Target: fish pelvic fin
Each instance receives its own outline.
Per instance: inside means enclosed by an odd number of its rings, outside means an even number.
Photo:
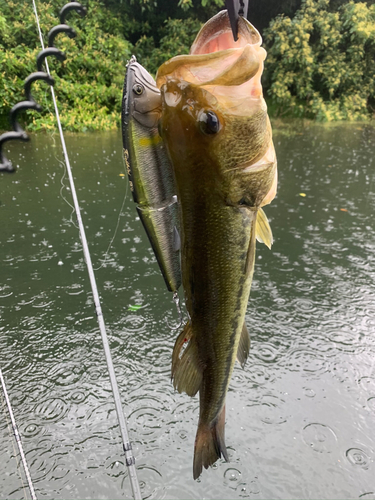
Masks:
[[[199,390],[202,380],[202,367],[200,364],[198,353],[198,348],[194,337],[191,323],[188,322],[176,340],[172,356],[172,372],[171,374],[174,386],[180,393],[185,392],[190,396],[194,396]]]
[[[267,217],[265,213],[262,208],[259,208],[258,211],[256,226],[256,237],[259,242],[264,243],[270,250],[273,243],[273,236],[271,228]]]
[[[238,347],[237,354],[237,359],[239,362],[242,368],[244,368],[246,362],[249,354],[250,348],[250,336],[245,323],[244,323]]]
[[[214,423],[208,424],[201,422],[199,423],[195,441],[193,469],[193,475],[194,479],[198,478],[202,472],[203,467],[207,468],[212,465],[222,456],[227,462],[229,461],[225,442],[225,404]]]

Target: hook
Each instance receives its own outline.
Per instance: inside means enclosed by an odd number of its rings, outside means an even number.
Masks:
[[[65,61],[66,57],[64,53],[58,49],[54,47],[50,47],[48,48],[43,50],[38,54],[37,59],[37,67],[38,71],[43,71],[43,65],[45,58],[49,56],[53,56],[60,60],[61,62]]]
[[[77,35],[76,31],[71,27],[65,24],[61,24],[54,27],[49,31],[48,38],[48,47],[54,47],[54,40],[56,36],[60,33],[65,32],[69,37],[70,38],[75,38]]]
[[[29,139],[26,133],[18,123],[18,115],[21,111],[29,109],[33,109],[40,112],[42,108],[39,104],[32,100],[27,101],[23,101],[18,103],[12,107],[10,114],[10,118],[14,131],[23,133],[28,140]]]
[[[76,10],[82,18],[87,13],[87,9],[78,2],[70,2],[63,7],[60,12],[60,20],[61,24],[56,26],[51,29],[48,35],[48,47],[40,52],[37,57],[37,71],[28,76],[24,85],[26,100],[16,104],[11,110],[10,115],[10,120],[14,131],[3,133],[0,137],[0,172],[15,172],[12,163],[6,157],[1,148],[5,142],[12,140],[18,140],[27,141],[30,139],[18,122],[18,115],[22,110],[31,109],[41,111],[42,107],[37,103],[31,94],[31,86],[34,81],[42,80],[52,86],[56,83],[51,76],[43,71],[43,65],[46,57],[53,56],[62,62],[66,59],[65,54],[57,48],[53,46],[55,38],[58,34],[63,32],[73,39],[76,35],[76,31],[65,23],[65,16],[72,10]]]
[[[17,123],[20,131],[15,131],[7,132],[3,133],[0,137],[0,172],[5,172],[12,173],[16,172],[10,160],[6,156],[3,151],[3,144],[8,141],[13,140],[29,141],[29,137]]]
[[[50,85],[54,85],[54,79],[46,73],[38,71],[29,75],[25,81],[24,87],[25,91],[26,98],[30,101],[34,101],[35,102],[34,98],[31,95],[31,85],[34,81],[41,80],[45,81]]]
[[[166,320],[168,327],[173,331],[180,329],[183,323],[183,317],[182,312],[180,306],[180,301],[179,296],[177,291],[174,291],[173,294],[173,300],[176,306],[177,311],[179,316],[179,323],[176,327],[172,327],[168,322],[168,320]]]
[[[60,20],[61,24],[65,24],[65,18],[68,13],[72,10],[76,10],[81,17],[82,17],[87,14],[87,9],[83,5],[78,2],[70,2],[63,7],[60,12]]]

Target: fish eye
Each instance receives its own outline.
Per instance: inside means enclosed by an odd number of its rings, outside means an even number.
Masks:
[[[139,84],[135,84],[132,89],[135,94],[139,96],[140,95],[142,95],[144,90],[143,86]]]
[[[203,111],[199,117],[199,122],[201,130],[206,134],[215,134],[219,132],[220,128],[220,122],[218,116],[212,111]]]

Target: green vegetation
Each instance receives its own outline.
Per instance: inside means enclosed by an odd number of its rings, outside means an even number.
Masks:
[[[268,52],[263,82],[265,94],[271,113],[277,116],[299,116],[324,121],[369,119],[374,112],[375,96],[375,0],[364,3],[342,0],[292,0],[269,0],[267,10],[263,8],[265,0],[253,0],[249,17],[255,26],[264,28],[264,45]],[[68,23],[74,26],[78,36],[72,40],[61,34],[57,38],[54,44],[66,53],[67,59],[63,64],[53,58],[49,58],[50,71],[57,82],[55,86],[64,129],[73,131],[109,130],[119,126],[123,82],[126,63],[132,53],[154,75],[159,65],[170,57],[187,52],[202,23],[224,6],[224,0],[90,0],[88,15],[82,19],[74,12],[69,15]],[[25,78],[36,69],[35,62],[40,46],[32,5],[29,0],[0,0],[0,129],[9,129],[8,115],[11,107],[23,97],[23,83]],[[49,90],[45,83],[37,82],[33,87],[33,95],[44,107],[43,113],[29,112],[25,118],[28,130],[48,130],[56,125]],[[58,13],[64,2],[40,0],[37,3],[45,42],[49,29],[59,23]]]
[[[374,111],[375,85],[375,5],[368,6],[364,3],[355,3],[351,1],[342,5],[336,12],[329,12],[329,0],[306,0],[292,19],[282,16],[276,18],[265,32],[265,44],[268,51],[268,57],[266,62],[265,85],[271,110],[279,116],[302,116],[322,121],[349,120],[367,120]]]
[[[62,64],[54,58],[49,58],[49,64],[52,76],[57,80],[55,86],[58,97],[62,123],[66,130],[107,130],[118,127],[123,80],[126,62],[132,51],[132,45],[122,37],[122,26],[114,14],[107,10],[98,2],[90,2],[90,9],[87,16],[82,19],[75,13],[71,14],[68,22],[76,27],[77,36],[74,40],[60,34],[54,44],[66,53],[67,60]],[[4,115],[7,116],[12,105],[23,98],[23,83],[28,74],[36,70],[35,61],[40,45],[31,2],[0,0],[0,69],[0,91],[3,117],[1,125],[4,129]],[[37,101],[47,110],[42,113],[29,112],[32,121],[27,120],[29,131],[53,128],[55,122],[48,85],[38,81],[33,87],[33,94]],[[45,37],[49,30],[58,23],[58,9],[51,4],[38,2],[38,7],[42,31]]]

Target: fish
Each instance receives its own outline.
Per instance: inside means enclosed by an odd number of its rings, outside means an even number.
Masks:
[[[271,247],[273,240],[271,228],[262,207],[270,203],[277,193],[277,163],[267,108],[262,92],[261,79],[266,52],[261,46],[262,40],[258,31],[244,18],[239,18],[238,41],[234,43],[227,11],[223,10],[213,17],[200,30],[188,54],[177,56],[164,63],[158,70],[156,80],[162,99],[162,111],[159,123],[159,130],[172,164],[177,191],[180,225],[182,282],[189,319],[176,341],[172,356],[172,376],[174,387],[192,397],[199,392],[199,418],[194,448],[193,471],[194,480],[220,457],[229,460],[225,439],[225,401],[236,358],[244,366],[250,350],[250,338],[245,322],[245,317],[254,270],[256,239]]]
[[[128,63],[125,77],[122,106],[122,131],[125,163],[133,199],[137,205],[136,210],[143,225],[155,255],[166,285],[169,291],[176,293],[181,285],[180,246],[179,225],[176,190],[171,164],[162,140],[157,129],[162,109],[161,94],[153,78],[141,64],[133,56]]]

